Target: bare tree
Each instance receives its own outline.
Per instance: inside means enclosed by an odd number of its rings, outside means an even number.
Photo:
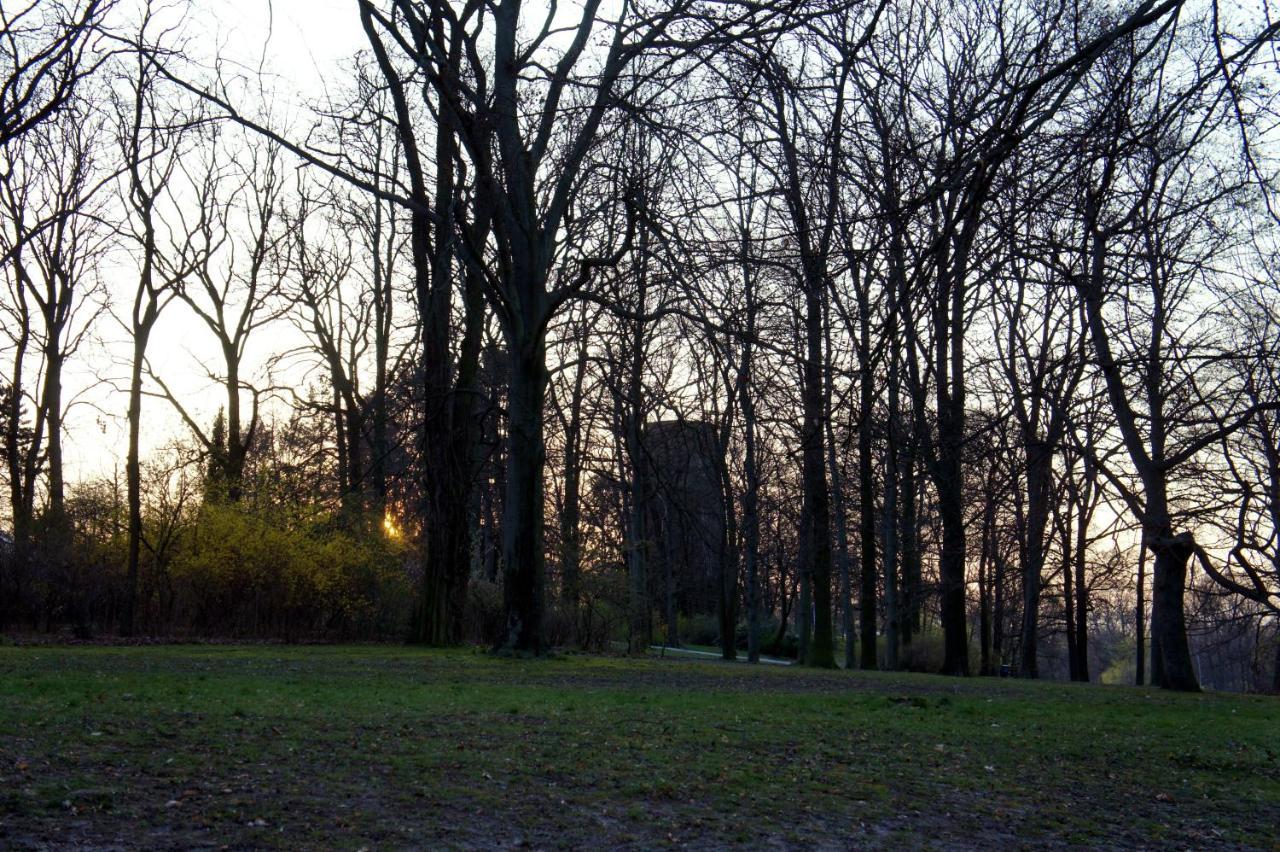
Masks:
[[[208,378],[222,387],[223,436],[202,425],[154,368],[148,372],[209,455],[215,483],[233,503],[241,498],[247,458],[261,426],[260,402],[267,388],[256,385],[245,375],[246,351],[253,334],[280,316],[280,269],[287,231],[280,210],[285,198],[286,182],[280,150],[271,143],[245,138],[243,149],[235,151],[236,166],[225,165],[230,146],[243,140],[230,140],[222,129],[210,130],[201,148],[205,162],[179,166],[190,172],[190,180],[206,207],[194,232],[193,263],[178,296],[212,336],[222,362],[222,371],[208,370]]]
[[[181,285],[195,263],[193,236],[208,227],[208,207],[198,204],[195,216],[185,218],[171,211],[178,209],[171,185],[186,142],[186,127],[200,119],[194,104],[166,103],[166,94],[150,53],[140,48],[153,22],[149,6],[139,27],[139,42],[122,81],[123,92],[115,102],[115,129],[125,169],[124,195],[129,215],[124,231],[138,262],[138,279],[126,325],[132,344],[127,413],[129,434],[126,461],[128,520],[127,590],[121,632],[131,636],[137,629],[138,574],[143,540],[142,478],[140,444],[144,372],[149,341],[164,308],[179,295]]]
[[[0,12],[0,53],[5,71],[0,72],[0,147],[5,145],[50,118],[71,101],[78,85],[94,73],[104,59],[97,36],[104,19],[115,4],[112,0],[28,0]]]

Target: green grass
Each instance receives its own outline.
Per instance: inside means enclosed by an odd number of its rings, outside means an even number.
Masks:
[[[500,659],[471,651],[429,651],[389,647],[0,647],[0,847],[92,846],[183,847],[194,845],[379,848],[531,844],[537,847],[695,845],[963,846],[1072,845],[1276,848],[1280,811],[1280,700],[1232,695],[1178,695],[1124,688],[762,667],[687,660],[633,660],[568,655],[542,661]]]

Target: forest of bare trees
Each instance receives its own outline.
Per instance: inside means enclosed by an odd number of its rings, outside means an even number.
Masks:
[[[1270,10],[1206,0],[966,0],[451,2],[352,0],[349,24],[361,43],[318,94],[283,91],[285,77],[223,57],[197,21],[217,3],[131,0],[20,0],[0,10],[0,251],[3,261],[0,420],[5,535],[0,544],[0,630],[92,634],[476,642],[519,656],[570,646],[643,652],[653,645],[717,645],[724,658],[786,656],[808,664],[1280,692],[1280,229],[1277,38]]]

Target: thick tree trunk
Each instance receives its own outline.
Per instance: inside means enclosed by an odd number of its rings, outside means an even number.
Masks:
[[[65,506],[65,484],[63,467],[62,434],[63,411],[61,378],[63,363],[63,354],[58,347],[61,342],[61,332],[51,332],[52,345],[45,348],[45,378],[43,394],[43,404],[46,409],[47,438],[45,463],[48,488],[48,502],[51,525],[50,532],[58,539],[54,542],[57,547],[66,543],[62,541],[66,519]]]
[[[633,471],[632,491],[628,500],[626,559],[628,578],[628,651],[634,654],[645,653],[651,641],[650,613],[647,551],[648,545],[645,517],[647,502],[644,482],[646,477],[641,469],[643,462],[639,461]],[[672,559],[663,560],[670,566]]]
[[[632,494],[627,513],[627,650],[634,654],[643,654],[649,646],[649,591],[648,562],[645,558],[645,549],[649,547],[645,537],[644,511],[640,494]]]
[[[1275,651],[1273,665],[1271,693],[1280,695],[1280,625],[1277,625],[1277,632],[1274,637],[1275,647]]]
[[[733,660],[737,659],[736,630],[737,626],[739,591],[738,557],[735,547],[738,537],[738,519],[734,504],[733,483],[728,454],[729,431],[733,421],[726,417],[722,432],[715,437],[716,444],[711,449],[715,463],[720,492],[720,511],[721,531],[718,560],[718,609],[720,646],[723,660]]]
[[[544,496],[544,465],[545,455],[543,406],[548,377],[545,361],[545,342],[539,329],[528,339],[511,341],[508,399],[508,449],[506,463],[506,488],[502,529],[504,569],[505,630],[498,647],[509,652],[540,654],[545,651],[543,634],[545,569],[543,548]]]
[[[833,518],[835,525],[835,542],[839,589],[841,620],[841,632],[845,645],[844,663],[846,668],[853,668],[856,643],[852,593],[852,573],[849,554],[847,506],[843,496],[843,483],[839,474],[834,453],[834,443],[829,435],[828,455],[831,466],[831,479],[834,502],[833,509]]]
[[[645,653],[652,639],[649,592],[649,533],[647,520],[652,489],[649,483],[650,463],[643,445],[642,420],[644,416],[643,399],[643,379],[645,363],[644,321],[638,320],[632,324],[624,421],[626,455],[631,469],[627,507],[625,554],[628,577],[628,650],[635,655]],[[638,309],[643,314],[645,304],[646,279],[643,270],[638,279],[639,284]],[[669,537],[672,532],[668,523],[663,533]],[[672,560],[669,553],[665,563],[670,567]]]
[[[899,645],[901,632],[901,612],[899,604],[898,577],[898,534],[897,529],[898,497],[897,442],[895,431],[896,394],[891,391],[889,423],[885,459],[885,490],[882,511],[883,564],[886,632],[885,652],[886,668],[895,671],[899,666]]]
[[[1153,593],[1153,648],[1158,647],[1160,659],[1160,680],[1157,685],[1179,691],[1199,692],[1199,684],[1192,664],[1186,629],[1183,603],[1188,563],[1194,552],[1194,540],[1190,533],[1170,534],[1167,529],[1152,536],[1149,542],[1155,557]]]
[[[1087,286],[1081,288],[1097,361],[1107,384],[1108,396],[1130,458],[1142,480],[1145,505],[1143,513],[1143,541],[1154,555],[1151,627],[1151,682],[1155,685],[1182,691],[1200,690],[1191,661],[1183,605],[1187,563],[1193,552],[1194,542],[1189,533],[1173,536],[1167,496],[1167,470],[1164,465],[1165,434],[1168,424],[1162,412],[1163,399],[1158,384],[1162,340],[1155,322],[1148,358],[1148,425],[1152,450],[1148,450],[1130,402],[1122,374],[1111,349],[1110,337],[1103,315],[1103,298],[1107,255],[1106,240],[1103,234],[1092,228],[1091,275]]]
[[[560,598],[577,633],[579,629],[579,611],[581,592],[580,568],[581,560],[580,522],[581,514],[581,461],[579,455],[582,437],[582,421],[581,412],[586,365],[585,333],[578,349],[578,358],[570,403],[570,416],[565,435],[564,478],[564,495],[560,518]],[[575,635],[575,639],[580,645],[584,637]]]
[[[1039,611],[1044,563],[1045,535],[1050,506],[1050,483],[1052,459],[1052,448],[1045,442],[1032,439],[1026,441],[1027,469],[1027,521],[1025,533],[1023,576],[1023,619],[1021,631],[1021,655],[1019,665],[1019,676],[1029,678],[1038,678],[1038,647]]]
[[[852,593],[852,574],[850,561],[848,533],[848,515],[843,476],[837,456],[833,420],[834,374],[831,356],[831,326],[828,302],[825,320],[826,352],[824,359],[825,392],[824,397],[824,419],[827,459],[835,533],[835,559],[836,563],[842,638],[845,644],[844,665],[846,669],[853,669],[855,661],[855,629]]]
[[[963,463],[964,434],[963,321],[963,302],[961,281],[952,281],[951,304],[938,306],[935,321],[937,360],[937,412],[938,451],[934,475],[942,533],[942,544],[939,562],[940,588],[940,612],[944,644],[943,674],[965,676],[969,674],[968,632],[966,625],[966,533],[964,523],[964,486]]]
[[[353,394],[345,395],[343,402],[344,437],[346,442],[345,460],[346,466],[343,498],[351,510],[358,511],[363,508],[361,494],[364,489],[363,431],[362,427],[363,417]]]
[[[966,625],[965,559],[966,549],[963,513],[963,496],[959,481],[961,473],[958,446],[954,449],[955,457],[946,463],[947,471],[941,478],[939,484],[939,512],[943,525],[940,565],[940,607],[944,644],[944,658],[942,670],[944,674],[965,676],[969,675],[968,640]]]
[[[669,547],[663,561],[664,567],[664,609],[666,632],[666,644],[670,647],[680,647],[679,626],[673,553]]]
[[[1077,525],[1074,559],[1075,576],[1075,614],[1076,618],[1074,647],[1076,651],[1076,667],[1073,673],[1073,678],[1081,683],[1090,681],[1088,650],[1088,620],[1089,594],[1086,579],[1086,564],[1088,525],[1087,520],[1088,514],[1085,506],[1081,504],[1079,521]]]
[[[916,472],[914,458],[908,456],[902,469],[900,531],[902,575],[901,589],[902,627],[902,641],[904,646],[909,646],[913,638],[922,632],[921,604],[921,573]]]
[[[993,666],[1003,666],[1005,659],[1004,645],[1005,639],[1005,587],[1006,567],[1001,551],[997,547],[993,555],[992,564],[993,574],[990,581],[994,587],[993,594],[993,625],[992,648]]]
[[[803,659],[807,666],[834,667],[831,580],[830,514],[824,447],[823,410],[823,324],[822,307],[824,282],[818,273],[811,271],[806,276],[806,332],[807,348],[804,366],[802,452],[801,563],[808,579],[813,611],[813,633]]]
[[[1064,551],[1062,564],[1063,584],[1063,602],[1065,617],[1065,635],[1068,657],[1069,678],[1074,681],[1078,670],[1078,651],[1076,645],[1076,620],[1074,586],[1070,539],[1070,527],[1069,522],[1065,532]]]
[[[805,568],[801,567],[796,578],[796,599],[794,617],[798,643],[798,661],[803,662],[808,659],[812,640],[813,627],[812,584],[811,576]],[[804,535],[802,530],[802,540]]]
[[[446,569],[446,639],[450,645],[464,641],[464,623],[471,573],[473,538],[479,515],[473,511],[476,473],[479,463],[480,425],[475,417],[480,394],[479,365],[485,322],[485,304],[478,274],[468,271],[464,288],[463,334],[458,353],[457,372],[450,400],[450,450],[452,457],[449,503],[449,546]]]
[[[731,544],[736,538],[736,532],[733,528],[734,519],[730,516],[733,510],[729,507],[725,514],[725,533],[722,539],[721,553],[718,562],[719,569],[718,586],[718,607],[719,635],[722,659],[733,660],[737,659],[736,634],[738,589],[737,560]],[[727,491],[729,484],[727,472],[722,481]],[[726,493],[724,497],[727,504],[731,499],[730,494]]]
[[[792,608],[789,604],[790,598],[787,589],[785,566],[779,562],[778,571],[778,589],[779,619],[778,628],[769,647],[775,648],[775,653],[780,653],[786,637],[789,619],[794,619]],[[803,659],[803,654],[799,654],[799,659]]]

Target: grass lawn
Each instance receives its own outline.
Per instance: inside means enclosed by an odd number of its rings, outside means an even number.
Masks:
[[[1280,848],[1280,699],[1229,695],[1175,695],[1140,689],[800,669],[669,658],[638,660],[567,655],[539,662],[498,659],[471,650],[429,651],[397,647],[0,647],[0,847],[402,847],[744,845],[983,847],[1073,845]]]

